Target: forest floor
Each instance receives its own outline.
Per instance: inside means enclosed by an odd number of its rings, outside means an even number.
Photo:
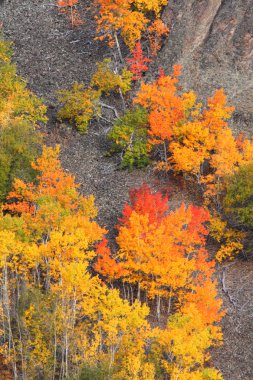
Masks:
[[[183,201],[187,204],[196,199],[195,194],[196,189],[165,175],[157,176],[151,166],[144,170],[124,171],[119,168],[119,157],[105,157],[108,146],[106,135],[111,127],[102,120],[92,123],[87,134],[81,135],[68,125],[58,123],[55,116],[57,107],[56,90],[67,88],[75,81],[88,84],[96,67],[96,62],[112,55],[104,43],[95,40],[95,29],[94,16],[95,12],[90,1],[82,0],[82,17],[85,21],[82,26],[72,29],[56,7],[53,0],[0,0],[0,20],[3,24],[5,37],[14,42],[14,58],[19,72],[27,81],[30,89],[43,98],[48,107],[49,122],[45,132],[47,145],[61,144],[61,159],[64,168],[75,175],[81,190],[85,195],[94,194],[99,211],[98,222],[112,231],[116,223],[131,188],[138,186],[145,182],[165,192],[169,191],[172,207],[176,207]],[[223,374],[225,380],[253,380],[253,264],[251,260],[238,258],[217,268],[217,280],[227,313],[222,322],[224,334],[224,346],[213,350],[213,363]],[[109,104],[116,99],[103,99]],[[113,117],[108,110],[107,118]]]

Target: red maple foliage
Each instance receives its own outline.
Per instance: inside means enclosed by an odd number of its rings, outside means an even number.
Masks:
[[[132,51],[132,58],[126,60],[129,66],[130,71],[134,74],[132,80],[137,80],[141,79],[143,73],[147,71],[148,69],[148,65],[151,61],[152,60],[145,56],[144,57],[142,48],[141,43],[139,40]]]
[[[143,184],[140,188],[130,190],[129,194],[130,198],[130,203],[126,203],[124,207],[122,217],[120,220],[121,224],[128,225],[129,219],[133,211],[137,212],[139,214],[143,215],[148,214],[150,223],[155,223],[159,224],[159,223],[168,211],[168,196],[163,196],[160,192],[158,193],[153,192],[147,184]]]

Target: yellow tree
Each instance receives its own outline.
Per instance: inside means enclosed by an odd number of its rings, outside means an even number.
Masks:
[[[109,289],[95,276],[90,273],[91,262],[96,255],[93,245],[96,241],[101,240],[106,231],[93,220],[96,215],[93,197],[87,198],[80,195],[74,177],[66,173],[61,167],[59,159],[59,148],[44,148],[41,156],[33,165],[38,173],[37,180],[32,183],[16,181],[14,185],[14,191],[10,193],[5,209],[9,213],[0,220],[0,245],[4,312],[3,326],[9,323],[7,338],[2,347],[12,367],[15,379],[20,375],[35,378],[41,372],[45,378],[58,377],[62,379],[80,376],[83,365],[94,369],[103,366],[106,372],[106,377],[118,379],[134,378],[142,380],[143,365],[150,374],[148,380],[153,380],[154,368],[147,361],[145,350],[149,327],[146,319],[149,309],[137,302],[133,306],[121,299],[118,291]],[[133,369],[129,363],[136,355],[136,364]],[[15,294],[16,304],[12,304],[9,294]],[[126,348],[129,360],[125,362]]]

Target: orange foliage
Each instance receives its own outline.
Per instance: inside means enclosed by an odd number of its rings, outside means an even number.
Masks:
[[[173,169],[177,172],[188,173],[195,176],[199,183],[205,184],[206,189],[205,194],[207,198],[221,193],[223,189],[223,178],[236,172],[240,166],[253,162],[253,146],[252,141],[242,138],[236,139],[228,125],[227,121],[231,117],[234,107],[227,106],[227,100],[223,89],[216,90],[214,94],[207,102],[207,107],[203,107],[201,103],[197,103],[197,95],[193,92],[179,93],[178,88],[178,75],[180,75],[180,66],[176,65],[171,76],[165,76],[162,70],[157,80],[150,84],[141,83],[141,87],[134,102],[140,104],[149,111],[149,136],[148,145],[150,150],[155,146],[159,145],[163,147],[163,156],[156,166],[161,170]],[[208,163],[209,170],[205,169]]]
[[[42,154],[32,166],[38,172],[37,183],[26,183],[20,180],[14,180],[13,191],[7,196],[8,202],[3,208],[12,213],[19,214],[21,213],[27,224],[27,228],[33,228],[33,235],[36,229],[39,236],[47,231],[50,232],[53,227],[60,226],[63,219],[72,213],[85,215],[88,219],[96,216],[96,211],[94,207],[94,199],[92,196],[87,198],[81,196],[78,192],[79,185],[75,184],[75,177],[66,173],[62,168],[59,158],[59,153],[60,149],[58,145],[55,149],[44,147]]]
[[[157,18],[159,17],[162,7],[167,4],[167,0],[97,0],[100,6],[99,11],[100,15],[97,19],[97,32],[102,34],[99,39],[103,40],[107,38],[110,46],[114,46],[115,42],[114,41],[115,34],[120,33],[126,44],[131,50],[135,47],[136,42],[140,40],[150,21],[147,16],[148,12],[153,12]],[[167,34],[168,30],[163,23],[158,21],[151,26],[149,32],[152,51],[158,50],[161,37]]]
[[[169,33],[169,29],[160,19],[156,19],[148,28],[148,39],[150,46],[151,54],[153,57],[156,56],[161,47],[162,39],[168,35]]]
[[[176,65],[171,76],[160,76],[157,81],[150,84],[141,83],[141,88],[134,101],[136,103],[141,105],[149,110],[149,120],[150,126],[149,133],[150,137],[149,142],[151,146],[162,143],[165,140],[171,140],[173,132],[173,128],[175,124],[183,119],[185,114],[186,103],[183,98],[177,95],[177,85],[181,67]]]
[[[204,250],[205,236],[208,232],[204,225],[209,218],[209,213],[200,208],[192,206],[186,207],[183,203],[177,210],[168,212],[167,198],[158,193],[152,193],[149,188],[146,186],[132,192],[132,205],[125,206],[117,240],[117,242],[120,248],[118,256],[122,261],[123,268],[127,271],[126,281],[133,283],[139,283],[142,288],[147,290],[150,297],[157,295],[169,296],[181,288],[189,288],[191,281],[191,277],[194,272],[199,270],[198,263],[200,253]]]
[[[104,238],[100,243],[96,245],[96,252],[98,256],[98,258],[94,266],[95,271],[102,275],[104,277],[110,282],[111,282],[124,276],[125,272],[121,264],[122,263],[117,263],[112,257],[111,251],[109,247],[107,246],[108,242],[106,238]]]

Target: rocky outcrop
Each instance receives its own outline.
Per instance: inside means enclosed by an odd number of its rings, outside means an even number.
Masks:
[[[163,18],[170,26],[171,30],[168,39],[165,43],[157,63],[170,71],[171,66],[175,63],[180,63],[183,67],[182,84],[185,89],[193,88],[203,99],[211,95],[216,88],[224,87],[230,103],[236,106],[236,111],[234,115],[234,127],[236,131],[241,130],[252,133],[253,121],[253,78],[252,74],[253,64],[253,0],[170,0],[169,5],[164,12]]]

